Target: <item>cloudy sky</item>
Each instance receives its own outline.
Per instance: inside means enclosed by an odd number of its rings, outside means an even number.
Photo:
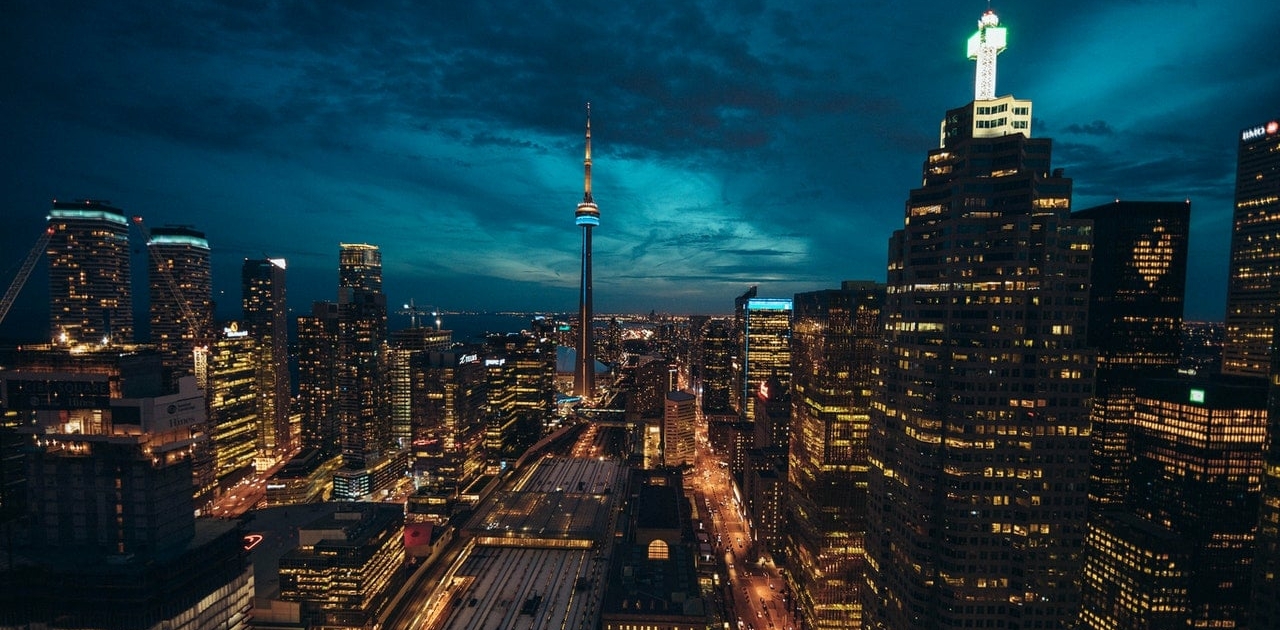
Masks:
[[[584,105],[592,103],[594,193],[603,221],[595,233],[596,311],[730,312],[733,298],[754,283],[766,297],[837,286],[841,279],[885,279],[886,240],[903,221],[903,204],[928,150],[936,145],[942,113],[972,99],[973,68],[964,47],[986,2],[946,0],[858,2],[813,0],[446,1],[182,0],[173,2],[14,0],[0,16],[0,184],[6,197],[0,239],[4,286],[42,228],[51,199],[102,198],[157,225],[187,223],[209,235],[220,315],[236,316],[240,261],[265,255],[289,259],[289,301],[296,311],[335,296],[338,243],[365,242],[382,246],[388,300],[459,309],[575,311],[580,237],[572,216],[581,195]],[[1054,163],[1075,180],[1075,209],[1121,199],[1193,201],[1188,318],[1222,317],[1236,140],[1241,129],[1280,116],[1280,46],[1273,37],[1280,9],[1273,0],[1199,1],[1006,0],[992,4],[1009,30],[1009,49],[1000,57],[997,92],[1034,100],[1034,136],[1054,138]],[[43,269],[36,272],[9,322],[43,321]]]

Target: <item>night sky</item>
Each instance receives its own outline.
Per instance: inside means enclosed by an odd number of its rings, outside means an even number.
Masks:
[[[387,300],[453,309],[575,311],[581,234],[572,217],[582,194],[584,108],[592,103],[593,188],[603,221],[595,233],[596,312],[726,313],[749,284],[770,298],[837,285],[843,279],[884,280],[888,237],[903,221],[903,207],[946,110],[973,100],[973,63],[965,58],[965,43],[987,3],[944,0],[861,2],[770,0],[585,2],[289,1],[74,2],[15,0],[0,14],[0,184],[6,197],[0,239],[0,285],[6,285],[44,225],[50,200],[103,199],[155,225],[186,224],[206,232],[212,248],[215,295],[221,316],[238,317],[240,263],[245,257],[286,257],[291,308],[336,298],[338,243],[365,242],[382,246]],[[1210,2],[1005,0],[992,5],[1009,31],[1009,49],[999,57],[997,92],[1034,101],[1034,136],[1054,138],[1054,163],[1074,179],[1076,210],[1120,199],[1193,201],[1187,318],[1222,318],[1236,146],[1240,130],[1280,116],[1280,6],[1273,0]],[[38,268],[3,331],[46,323],[47,272]]]

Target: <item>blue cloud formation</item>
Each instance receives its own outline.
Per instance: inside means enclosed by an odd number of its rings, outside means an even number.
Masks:
[[[50,198],[102,198],[157,224],[191,224],[209,234],[220,312],[235,316],[240,260],[265,255],[289,257],[290,301],[295,310],[335,294],[338,242],[369,242],[382,246],[390,302],[416,300],[446,308],[574,310],[580,236],[571,217],[581,195],[584,103],[593,103],[594,191],[603,219],[595,234],[597,311],[725,312],[750,283],[769,296],[835,286],[843,279],[883,279],[887,238],[902,222],[903,205],[945,110],[972,99],[972,64],[964,58],[964,42],[986,4],[927,0],[913,4],[704,0],[685,2],[342,2],[191,0],[172,4],[18,0],[0,21],[0,81],[10,88],[0,101],[7,137],[0,144],[0,183],[8,194],[0,267],[15,263],[40,231]],[[1227,12],[1206,4],[1084,0],[1068,7],[1044,2],[995,5],[1010,33],[996,88],[1035,101],[1034,134],[1055,138],[1055,163],[1075,179],[1076,208],[1124,199],[1184,199],[1194,203],[1188,317],[1215,318],[1222,314],[1237,132],[1280,114],[1280,67],[1260,51],[1280,10],[1265,0],[1243,0]],[[29,287],[12,319],[42,322],[40,288]]]

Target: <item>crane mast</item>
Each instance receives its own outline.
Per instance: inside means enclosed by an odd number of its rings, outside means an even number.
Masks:
[[[193,372],[199,388],[206,389],[208,382],[208,358],[209,346],[205,334],[207,327],[203,317],[195,312],[174,277],[172,271],[162,258],[159,251],[150,245],[152,238],[149,230],[145,225],[141,216],[134,216],[132,221],[142,235],[154,268],[157,270],[181,311],[193,343]]]
[[[0,323],[2,323],[7,315],[29,276],[43,253],[54,231],[54,227],[49,227],[41,235],[28,253],[16,276],[0,300]]]
[[[411,327],[416,328],[419,326],[419,318],[427,316],[434,318],[435,329],[440,329],[442,324],[440,316],[439,310],[431,306],[418,306],[412,298],[409,303],[404,305],[402,309],[397,312],[401,315],[409,315],[411,319]]]

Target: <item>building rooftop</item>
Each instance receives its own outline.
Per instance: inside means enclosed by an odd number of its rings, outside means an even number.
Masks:
[[[667,400],[678,402],[686,402],[696,400],[696,396],[688,392],[682,391],[673,391],[666,394]]]
[[[248,536],[247,543],[251,543],[250,559],[253,564],[255,580],[255,598],[268,599],[279,597],[279,560],[286,553],[296,548],[299,543],[299,530],[297,523],[312,522],[338,509],[339,504],[330,502],[265,508],[251,512],[253,518],[248,520],[245,527]]]
[[[510,539],[515,546],[564,546],[593,547],[600,541],[613,514],[616,486],[624,469],[620,462],[612,460],[546,458],[535,465],[531,471],[510,490],[498,492],[472,521],[472,533],[481,538],[483,544],[507,544],[498,539]]]
[[[683,499],[680,489],[674,486],[645,484],[639,487],[637,493],[636,518],[638,529],[679,529],[681,526],[679,504]]]
[[[500,491],[472,521],[475,546],[443,580],[425,608],[431,627],[450,629],[537,629],[597,627],[605,574],[608,570],[616,516],[626,480],[624,464],[618,460],[547,458],[538,459],[508,490]]]

